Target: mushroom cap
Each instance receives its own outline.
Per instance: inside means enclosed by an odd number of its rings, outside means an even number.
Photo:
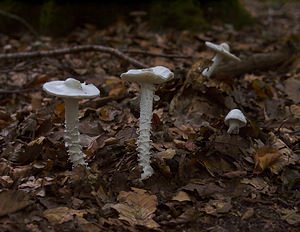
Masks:
[[[224,120],[225,124],[228,125],[230,120],[235,120],[239,122],[240,126],[241,127],[245,126],[247,123],[246,117],[244,115],[239,109],[234,109],[230,111],[227,115]]]
[[[209,42],[205,42],[205,45],[212,50],[228,59],[236,60],[237,61],[241,61],[239,60],[241,59],[236,56],[230,53],[230,48],[228,44],[227,43],[223,43],[219,45]]]
[[[85,98],[92,98],[98,96],[99,96],[100,92],[97,87],[92,84],[81,83],[77,80],[73,78],[69,78],[64,81],[54,81],[48,82],[43,85],[43,90],[47,92],[48,94],[60,97],[67,98],[76,98],[80,99]]]
[[[159,84],[168,81],[174,77],[174,74],[168,68],[161,66],[155,66],[157,67],[153,67],[145,69],[133,69],[129,70],[125,73],[122,73],[121,76],[122,79],[127,81],[143,83],[148,83]]]

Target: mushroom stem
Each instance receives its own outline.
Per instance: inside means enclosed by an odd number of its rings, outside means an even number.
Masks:
[[[139,165],[143,168],[143,172],[141,175],[141,179],[145,179],[149,177],[153,174],[153,170],[150,164],[150,154],[151,144],[150,133],[152,116],[153,102],[154,91],[155,89],[154,84],[148,83],[141,83],[141,89],[140,112],[139,133],[139,137],[137,143],[138,147],[137,148],[139,161]]]
[[[84,159],[84,154],[82,151],[82,147],[80,144],[80,135],[78,127],[79,122],[78,115],[79,110],[78,99],[66,98],[64,99],[65,103],[65,146],[67,147],[69,156],[69,160],[72,162],[72,166],[75,167],[79,165],[87,166],[87,164]]]
[[[210,67],[206,68],[202,73],[202,75],[208,77],[208,78],[212,75],[216,68],[221,62],[223,59],[222,55],[216,54],[218,55],[214,55],[216,56],[212,59],[213,63]]]
[[[239,124],[238,120],[230,120],[229,123],[229,127],[227,131],[228,134],[239,134],[240,122]]]

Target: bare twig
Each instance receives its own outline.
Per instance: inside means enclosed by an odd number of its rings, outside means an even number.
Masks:
[[[39,35],[35,29],[27,22],[22,18],[21,17],[11,13],[4,11],[0,9],[0,15],[4,16],[17,21],[27,28],[34,36],[38,37]]]
[[[148,56],[161,57],[167,58],[182,59],[188,59],[193,58],[192,56],[176,54],[172,54],[156,53],[147,51],[133,50],[127,50],[122,51],[125,53],[136,54],[144,54]]]
[[[36,88],[33,88],[29,89],[14,89],[10,90],[0,89],[0,94],[21,94],[27,92],[35,91],[39,89]]]
[[[13,53],[0,54],[0,61],[3,60],[12,60],[21,59],[38,58],[43,57],[58,56],[71,53],[75,53],[91,51],[98,51],[108,53],[127,61],[133,65],[139,68],[146,68],[147,66],[139,61],[135,59],[128,56],[122,52],[117,49],[109,47],[98,45],[78,45],[80,46],[76,46],[69,48],[65,48],[46,51],[23,52]]]

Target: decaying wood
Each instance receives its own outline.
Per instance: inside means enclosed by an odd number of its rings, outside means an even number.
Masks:
[[[98,45],[78,45],[80,46],[76,46],[69,48],[56,49],[47,51],[42,51],[24,52],[12,53],[0,54],[0,61],[3,60],[13,60],[22,59],[37,58],[54,56],[58,56],[73,53],[75,53],[93,51],[108,53],[113,55],[119,58],[127,61],[133,65],[139,68],[145,68],[148,66],[141,62],[127,55],[115,48]]]
[[[285,51],[281,51],[265,54],[256,54],[252,56],[239,62],[236,62],[220,66],[212,76],[215,76],[216,79],[221,79],[225,77],[232,76],[236,76],[247,73],[250,73],[254,71],[261,70],[265,70],[273,67],[277,65],[283,64],[287,62],[292,59],[292,57],[296,56],[297,54],[288,49]]]

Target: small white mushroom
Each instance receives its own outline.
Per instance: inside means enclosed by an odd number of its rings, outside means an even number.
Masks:
[[[234,109],[230,111],[225,118],[225,120],[224,121],[227,126],[229,126],[229,128],[227,132],[230,134],[238,134],[239,132],[239,128],[244,127],[247,123],[246,117],[244,115],[239,109]]]
[[[139,137],[137,143],[138,147],[137,148],[139,161],[139,165],[143,168],[143,172],[141,175],[141,180],[145,179],[149,177],[153,174],[153,170],[150,164],[150,151],[151,147],[150,142],[150,134],[152,114],[154,93],[155,89],[155,84],[159,84],[167,81],[173,78],[174,75],[169,69],[162,66],[151,67],[153,68],[143,69],[134,69],[130,70],[120,75],[123,80],[134,82],[138,82],[141,86],[140,99],[140,110],[139,133]]]
[[[79,83],[81,82],[73,78],[69,78],[64,81],[54,81],[48,82],[43,85],[43,90],[49,94],[63,98],[65,103],[65,146],[67,147],[70,161],[71,161],[74,168],[79,165],[88,166],[84,159],[85,156],[82,150],[80,143],[79,131],[78,126],[79,122],[78,115],[79,107],[78,103],[79,99],[93,98],[94,97],[99,96],[100,92],[93,84]]]
[[[222,43],[219,45],[209,42],[205,42],[205,45],[216,53],[216,54],[212,60],[213,62],[213,64],[209,67],[203,70],[202,75],[206,77],[210,77],[213,73],[217,67],[222,61],[224,59],[230,59],[238,61],[240,61],[240,59],[234,55],[230,53],[230,48],[228,44],[226,43]]]

